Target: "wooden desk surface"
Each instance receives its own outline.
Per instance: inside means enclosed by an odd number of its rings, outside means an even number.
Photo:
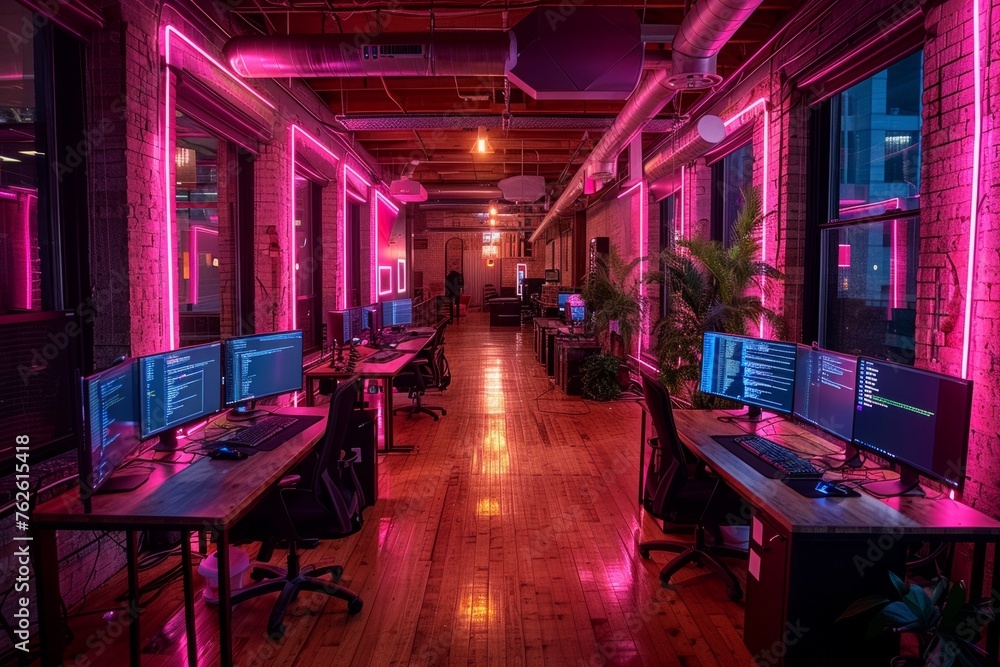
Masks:
[[[717,416],[730,413],[702,410],[674,410],[678,433],[683,442],[738,493],[788,533],[809,534],[817,537],[843,535],[892,534],[900,537],[965,536],[981,539],[1000,536],[1000,522],[953,500],[907,497],[880,500],[863,493],[858,497],[805,498],[780,481],[764,477],[713,439],[713,435],[739,435],[747,432],[736,425],[718,421]],[[791,422],[782,422],[782,433],[796,435],[786,444],[799,451],[808,451],[808,443],[813,443],[818,453],[825,453],[838,446],[831,441]],[[782,436],[768,434],[768,438],[783,445]]]
[[[150,480],[131,492],[94,495],[91,513],[85,514],[78,489],[73,489],[37,507],[32,514],[32,521],[37,525],[80,526],[116,526],[209,527],[228,528],[253,507],[264,493],[305,458],[325,431],[326,419],[322,419],[275,449],[256,453],[241,461],[213,460],[203,457],[190,464],[169,464],[141,461],[136,464],[153,468]],[[285,408],[277,410],[276,414],[327,416],[328,407],[311,408]]]
[[[412,328],[410,331],[421,334],[419,337],[400,342],[395,349],[405,354],[391,361],[383,363],[365,362],[366,358],[375,354],[377,350],[361,347],[362,358],[358,360],[354,373],[346,373],[342,370],[332,368],[325,362],[306,370],[306,376],[310,378],[343,378],[358,374],[368,378],[392,378],[399,374],[413,358],[418,353],[429,343],[435,332],[435,328]]]

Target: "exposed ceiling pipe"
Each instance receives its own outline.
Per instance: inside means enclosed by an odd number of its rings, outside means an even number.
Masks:
[[[237,73],[247,78],[287,78],[399,76],[503,76],[516,61],[516,46],[511,33],[503,31],[486,32],[440,32],[433,35],[422,33],[385,33],[373,39],[376,44],[358,44],[354,35],[328,35],[250,36],[235,37],[226,44],[223,55]]]
[[[337,117],[338,123],[348,132],[411,130],[470,130],[481,126],[490,129],[503,129],[503,118],[499,113],[485,114],[400,114],[342,115]],[[508,130],[578,130],[604,132],[615,123],[615,116],[579,116],[515,115],[509,118]],[[670,119],[654,119],[645,127],[648,132],[670,132],[678,123]]]
[[[656,154],[645,163],[643,169],[645,175],[651,182],[669,175],[677,166],[688,163],[701,156],[726,137],[727,131],[725,124],[719,117],[712,115],[707,115],[702,117],[690,131],[681,137],[677,144],[677,148],[665,150]]]
[[[503,198],[503,192],[499,187],[493,186],[467,185],[425,185],[429,200],[498,200]]]
[[[536,230],[530,240],[537,240],[546,226],[568,209],[585,190],[585,181],[590,163],[616,163],[619,154],[628,144],[680,89],[701,88],[717,84],[721,80],[715,72],[716,56],[726,42],[762,2],[762,0],[699,0],[686,15],[679,28],[672,45],[672,67],[647,72],[614,124],[605,134]],[[590,173],[594,173],[594,167],[589,167]]]

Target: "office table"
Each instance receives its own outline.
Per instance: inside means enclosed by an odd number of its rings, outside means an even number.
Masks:
[[[906,497],[880,500],[862,493],[860,497],[805,498],[779,480],[766,478],[713,439],[712,435],[740,435],[754,425],[719,422],[722,411],[674,410],[678,435],[687,447],[747,502],[751,521],[751,550],[747,580],[744,641],[753,656],[783,648],[780,660],[789,664],[864,664],[848,653],[834,623],[850,603],[866,594],[886,592],[889,570],[900,574],[904,565],[903,546],[908,541],[938,540],[975,543],[971,597],[978,597],[983,585],[986,544],[1000,541],[1000,522],[953,500]],[[786,420],[778,425],[779,433],[764,433],[769,439],[798,451],[831,452],[833,440]],[[989,626],[987,648],[995,662],[1000,638],[995,623]],[[791,626],[811,628],[791,643],[785,634]],[[994,557],[992,586],[1000,584],[1000,558]]]
[[[557,336],[555,337],[554,366],[554,373],[557,384],[567,396],[582,395],[583,389],[580,373],[582,364],[587,357],[598,354],[602,351],[602,346],[592,338],[572,336]]]
[[[229,577],[222,574],[229,571],[229,530],[242,518],[287,474],[305,459],[324,433],[327,420],[322,419],[271,451],[260,451],[241,461],[214,461],[204,457],[190,464],[153,463],[154,470],[148,482],[131,492],[92,496],[92,512],[85,513],[78,489],[71,490],[35,508],[32,515],[33,553],[37,586],[39,621],[43,666],[61,664],[65,633],[61,611],[60,577],[56,538],[56,530],[125,530],[129,597],[128,608],[132,618],[129,625],[130,665],[140,665],[140,628],[137,532],[144,530],[180,530],[181,538],[188,664],[197,666],[197,646],[194,621],[194,594],[191,569],[190,532],[206,529],[216,532],[219,564],[219,624],[221,665],[232,666],[232,613]],[[280,408],[275,414],[326,416],[325,408]]]
[[[384,452],[399,452],[410,451],[410,447],[395,445],[393,437],[393,403],[392,380],[399,375],[415,356],[427,346],[437,331],[432,326],[408,329],[421,336],[397,344],[396,350],[405,354],[387,363],[368,363],[364,360],[377,352],[373,349],[361,348],[362,358],[358,361],[353,374],[329,367],[328,363],[322,363],[307,370],[305,374],[306,406],[314,406],[315,382],[320,379],[344,379],[356,374],[367,380],[378,380],[382,388],[384,397],[383,404]]]

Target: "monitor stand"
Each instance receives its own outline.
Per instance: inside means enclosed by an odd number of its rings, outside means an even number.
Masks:
[[[847,443],[845,447],[845,459],[843,465],[844,467],[857,468],[861,467],[863,465],[863,461],[861,457],[860,452],[853,444]]]
[[[150,476],[150,472],[143,473],[116,475],[109,478],[100,488],[96,490],[95,494],[104,494],[126,492],[134,490],[146,482]]]
[[[925,493],[919,484],[919,473],[904,466],[901,466],[899,479],[871,482],[860,485],[864,490],[872,495],[879,497],[892,497],[903,496],[924,497]]]
[[[746,416],[741,419],[744,421],[755,423],[760,422],[764,420],[762,408],[755,406],[748,406]]]
[[[171,430],[165,431],[159,434],[159,440],[157,444],[153,446],[152,450],[159,452],[169,452],[181,449],[176,430],[172,429]]]
[[[252,400],[247,402],[241,403],[229,411],[226,416],[227,420],[231,422],[247,421],[259,418],[269,414],[267,410],[255,409],[255,401]]]

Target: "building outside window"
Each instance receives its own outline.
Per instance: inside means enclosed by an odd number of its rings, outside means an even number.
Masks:
[[[752,143],[747,143],[732,151],[712,166],[712,239],[721,242],[727,248],[732,245],[733,226],[744,203],[744,194],[753,184],[753,163],[754,157]]]
[[[909,364],[914,363],[914,332],[916,308],[916,285],[920,208],[919,203],[922,52],[916,52],[844,91],[831,100],[831,199],[827,218],[821,229],[820,343],[825,347],[854,354],[862,354]]]

